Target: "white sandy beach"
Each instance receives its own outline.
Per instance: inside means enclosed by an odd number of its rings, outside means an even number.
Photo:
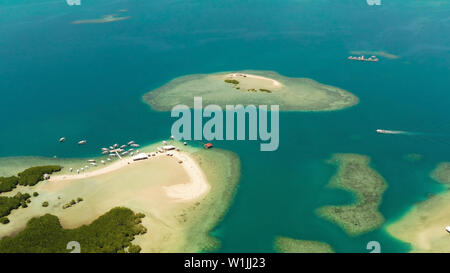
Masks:
[[[203,172],[196,162],[186,153],[178,151],[170,151],[169,153],[178,161],[182,161],[181,165],[188,175],[188,179],[182,183],[170,186],[164,187],[167,195],[168,196],[174,199],[178,202],[192,201],[206,194],[209,190],[210,186]],[[131,158],[124,158],[113,162],[105,166],[98,166],[96,170],[70,175],[58,175],[52,176],[49,182],[53,182],[70,181],[95,177],[119,170],[132,164],[138,163],[131,160]],[[167,153],[157,153],[156,156],[150,157],[146,160],[155,160],[162,156],[168,156]]]
[[[279,81],[266,77],[250,74],[238,73],[232,73],[227,75],[225,75],[229,78],[251,79],[253,79],[261,81],[260,83],[265,83],[269,82],[271,86],[276,87],[281,87],[283,86]]]
[[[175,151],[176,152],[172,152],[174,158],[182,161],[182,165],[189,176],[189,181],[186,181],[186,183],[177,184],[172,186],[164,187],[168,196],[175,199],[179,202],[182,202],[194,200],[208,193],[210,189],[210,185],[207,180],[203,172],[196,162],[188,154]]]

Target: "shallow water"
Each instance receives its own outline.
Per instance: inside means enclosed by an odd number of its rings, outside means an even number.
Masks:
[[[375,134],[375,128],[434,133],[450,132],[449,110],[450,25],[448,18],[450,4],[442,1],[384,1],[381,7],[370,7],[362,0],[275,1],[263,0],[255,1],[224,0],[166,1],[161,0],[83,1],[81,6],[67,6],[64,0],[39,0],[29,4],[24,0],[0,3],[0,97],[0,156],[92,157],[99,154],[99,147],[134,140],[143,145],[168,137],[172,122],[169,113],[152,111],[141,99],[142,95],[179,76],[191,74],[250,69],[259,70],[272,70],[289,77],[305,77],[348,90],[360,98],[359,105],[342,111],[318,113],[280,113],[280,149],[269,154],[259,152],[259,144],[254,142],[214,142],[215,146],[235,151],[242,160],[242,177],[238,192],[227,215],[213,233],[223,241],[220,251],[272,251],[274,236],[289,236],[297,239],[326,241],[337,251],[366,251],[367,241],[379,240],[383,251],[408,251],[408,246],[390,237],[382,228],[358,237],[349,237],[340,227],[316,216],[313,211],[322,205],[352,202],[352,196],[345,192],[325,188],[336,168],[324,162],[334,153],[360,153],[371,157],[373,166],[386,180],[389,185],[380,208],[388,222],[397,219],[414,203],[442,190],[442,186],[429,179],[429,173],[439,161],[449,160],[450,139],[443,137],[427,137]],[[381,57],[379,63],[348,62],[346,58],[352,50],[381,50],[401,56],[394,60]],[[132,16],[129,20],[111,23],[72,25],[72,21],[96,18],[115,13],[120,9],[128,9],[122,16]],[[424,158],[414,164],[402,158],[407,153],[421,153]],[[76,142],[83,139],[89,140],[85,146],[78,146]],[[58,138],[67,137],[66,143],[60,144]]]

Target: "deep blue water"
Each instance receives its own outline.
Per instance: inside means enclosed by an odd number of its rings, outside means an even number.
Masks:
[[[162,0],[91,1],[82,0],[82,6],[68,6],[64,0],[4,1],[0,2],[0,156],[35,155],[69,157],[81,157],[97,154],[99,147],[132,139],[142,143],[149,143],[169,136],[172,120],[169,113],[153,112],[141,99],[142,95],[176,77],[188,74],[248,69],[276,71],[286,76],[311,78],[323,83],[337,86],[356,94],[361,100],[359,105],[342,111],[319,113],[280,113],[280,148],[276,152],[260,154],[258,142],[216,142],[216,146],[237,152],[242,162],[242,179],[235,199],[228,213],[214,233],[222,239],[222,251],[272,251],[273,236],[282,235],[300,239],[321,240],[329,243],[338,251],[366,251],[367,241],[379,240],[383,251],[408,251],[408,246],[388,236],[382,228],[361,236],[350,238],[337,226],[316,216],[313,210],[323,205],[352,202],[352,196],[346,192],[325,188],[336,168],[324,162],[334,153],[360,153],[372,157],[372,166],[387,180],[389,186],[380,209],[389,222],[401,216],[414,203],[442,190],[428,175],[438,162],[449,160],[450,144],[449,94],[450,34],[450,2],[384,0],[380,7],[369,7],[364,0],[269,1],[215,0],[172,1]],[[399,55],[399,59],[382,58],[379,63],[358,63],[345,60],[351,50],[380,50]],[[104,24],[69,24],[74,20],[98,18],[111,13],[132,17],[128,20]],[[377,135],[374,131],[378,128],[437,133],[444,136],[405,136]],[[409,153],[423,153],[423,159],[415,164],[404,160],[403,156]],[[60,136],[68,137],[67,145],[55,145]],[[78,147],[74,142],[87,138],[88,145]],[[120,9],[128,9],[125,14],[116,13]]]

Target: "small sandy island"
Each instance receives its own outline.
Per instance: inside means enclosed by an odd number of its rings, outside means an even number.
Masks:
[[[163,86],[144,95],[144,100],[154,109],[160,111],[169,111],[175,106],[181,104],[193,107],[194,97],[202,97],[203,105],[216,104],[223,108],[227,105],[279,105],[281,111],[329,111],[343,109],[357,104],[360,100],[348,91],[305,78],[291,78],[282,76],[276,72],[264,71],[240,71],[238,72],[224,72],[209,74],[199,74],[180,77],[173,80]]]
[[[154,155],[145,160],[133,162],[129,157],[115,161],[104,166],[92,167],[88,173],[52,175],[50,179],[28,187],[20,186],[10,192],[3,193],[4,196],[12,196],[18,192],[27,193],[39,192],[38,196],[33,198],[28,207],[13,210],[9,216],[10,223],[1,227],[0,237],[13,235],[23,229],[29,219],[49,213],[58,217],[63,227],[72,229],[84,224],[88,224],[115,207],[125,207],[146,216],[141,223],[149,230],[146,234],[137,236],[133,243],[142,247],[142,252],[192,252],[203,251],[217,246],[217,241],[208,234],[225,213],[231,200],[240,175],[240,161],[234,154],[217,149],[211,150],[184,146],[176,142],[169,142],[179,149],[155,154],[156,146],[144,147],[140,151]],[[68,208],[62,208],[65,204],[80,197],[83,201]],[[49,207],[43,207],[42,202],[49,202]]]

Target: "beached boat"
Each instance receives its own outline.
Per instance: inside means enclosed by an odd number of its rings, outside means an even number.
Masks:
[[[166,145],[162,147],[164,150],[169,151],[167,150],[172,150],[176,149],[176,147],[172,145]]]
[[[145,160],[149,158],[148,157],[147,154],[143,153],[139,153],[141,154],[138,154],[132,157],[132,160],[135,161]]]
[[[450,232],[450,226],[446,226],[445,229],[449,234]]]

